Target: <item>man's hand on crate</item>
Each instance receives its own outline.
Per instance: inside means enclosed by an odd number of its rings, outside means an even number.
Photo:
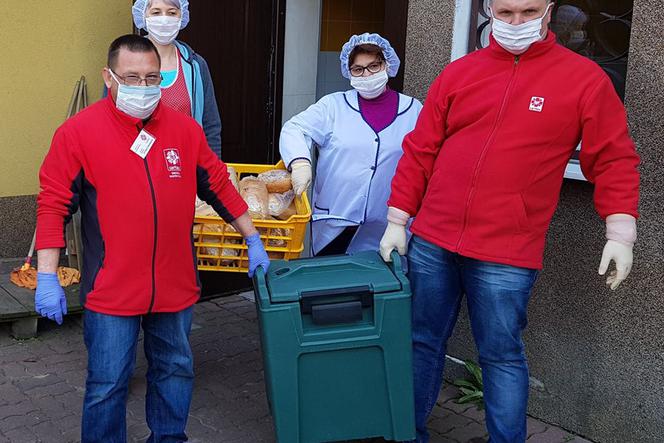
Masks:
[[[246,238],[246,242],[248,247],[249,269],[248,276],[252,278],[257,268],[261,266],[266,274],[270,264],[269,258],[257,231],[256,233]]]
[[[232,222],[231,221],[232,226],[244,236],[248,248],[249,268],[248,274],[251,279],[257,269],[260,265],[266,273],[270,263],[269,258],[259,235],[247,211],[245,213]]]

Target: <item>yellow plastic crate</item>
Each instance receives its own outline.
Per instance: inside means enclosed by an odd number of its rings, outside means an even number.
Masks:
[[[248,266],[247,246],[241,234],[237,232],[221,218],[217,216],[195,216],[194,243],[197,259],[198,270],[233,272],[247,272]],[[259,233],[270,259],[289,259],[298,258],[304,249],[304,238],[307,225],[311,217],[311,209],[306,193],[301,196],[295,198],[296,213],[287,220],[266,220],[254,219],[253,222]],[[274,169],[286,169],[282,161],[275,165],[233,164],[227,164],[234,168],[238,176],[238,180],[247,175],[257,175],[262,172]]]

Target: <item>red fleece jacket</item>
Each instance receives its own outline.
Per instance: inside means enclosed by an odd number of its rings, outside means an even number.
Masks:
[[[602,218],[615,213],[626,213],[636,217],[639,191],[638,156],[628,132],[625,110],[609,78],[597,64],[557,44],[553,32],[546,39],[535,44],[523,55],[516,57],[499,46],[492,37],[490,47],[470,54],[446,67],[432,85],[415,129],[403,140],[404,153],[392,183],[392,193],[388,203],[416,217],[412,227],[413,233],[450,251],[481,260],[529,268],[541,268],[546,233],[557,204],[566,163],[581,140],[580,160],[583,173],[595,186],[595,207]]]
[[[247,211],[247,206],[229,180],[226,167],[208,146],[203,131],[195,120],[160,104],[146,124],[119,111],[109,96],[69,119],[56,131],[49,151],[40,170],[41,191],[38,197],[36,249],[64,247],[64,225],[80,204],[81,211],[84,253],[81,288],[82,300],[86,309],[112,315],[138,315],[150,312],[176,312],[194,304],[200,293],[192,241],[192,230],[196,194],[213,206],[223,218],[230,222]],[[129,150],[142,128],[157,139],[144,159]]]

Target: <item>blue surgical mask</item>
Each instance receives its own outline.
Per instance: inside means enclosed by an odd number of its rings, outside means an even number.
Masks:
[[[145,119],[152,115],[159,103],[161,96],[161,89],[159,85],[153,86],[130,86],[122,84],[109,68],[109,72],[114,80],[118,83],[119,87],[116,99],[116,107],[121,111],[135,118]]]

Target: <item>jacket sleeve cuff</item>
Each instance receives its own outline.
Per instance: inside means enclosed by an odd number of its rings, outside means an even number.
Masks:
[[[224,220],[230,223],[242,215],[248,210],[248,206],[242,198],[239,193],[235,193],[236,195],[232,197],[230,201],[225,200],[224,204],[226,208],[233,218],[233,220]]]
[[[42,214],[38,216],[37,225],[37,233],[35,245],[35,250],[54,248],[61,248],[65,247],[64,230],[64,221],[63,217],[55,214]]]

